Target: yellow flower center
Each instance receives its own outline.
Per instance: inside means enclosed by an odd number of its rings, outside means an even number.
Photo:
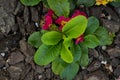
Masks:
[[[63,27],[67,22],[66,21],[62,21],[61,24]]]

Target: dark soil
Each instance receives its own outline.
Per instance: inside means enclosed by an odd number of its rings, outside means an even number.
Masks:
[[[30,34],[36,31],[40,30],[41,23],[44,15],[47,10],[44,7],[42,3],[34,7],[26,7],[21,4],[18,0],[6,0],[0,0],[0,80],[60,80],[59,76],[54,75],[51,70],[51,65],[45,66],[46,67],[36,65],[33,60],[33,56],[35,51],[35,49],[27,43],[27,40]],[[104,46],[98,47],[95,49],[90,49],[89,52],[90,62],[88,66],[86,67],[82,67],[79,71],[77,75],[74,80],[120,80],[120,7],[116,8],[109,6],[96,6],[88,8],[79,7],[89,15],[87,16],[95,16],[100,20],[101,24],[102,25],[107,27],[107,29],[111,32],[115,32],[116,36],[112,45],[108,46]]]

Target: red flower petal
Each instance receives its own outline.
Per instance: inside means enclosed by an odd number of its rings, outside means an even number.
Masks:
[[[49,9],[47,15],[52,17],[54,13],[54,11],[50,9],[50,11]]]
[[[84,41],[84,35],[81,35],[76,39],[75,44],[79,44],[79,43]]]
[[[52,17],[48,15],[46,15],[45,18],[45,23],[42,28],[44,30],[48,30],[50,26],[52,23]]]
[[[72,16],[72,18],[73,18],[79,15],[82,15],[86,17],[88,16],[86,15],[85,12],[78,10],[76,10]]]

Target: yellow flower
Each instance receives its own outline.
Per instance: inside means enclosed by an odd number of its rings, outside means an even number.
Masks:
[[[102,5],[100,4],[104,5],[109,4],[107,3],[114,1],[112,0],[96,0],[96,5]]]

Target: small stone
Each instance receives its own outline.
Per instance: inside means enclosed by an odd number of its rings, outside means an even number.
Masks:
[[[38,23],[36,22],[35,21],[35,26],[38,27],[39,27]]]
[[[92,62],[88,67],[87,70],[90,71],[94,71],[98,69],[101,65],[102,64],[98,61],[96,61]]]
[[[8,80],[8,78],[3,76],[0,76],[0,80]]]
[[[116,57],[120,57],[120,48],[110,48],[112,49],[108,49],[107,52],[110,56],[112,58]]]
[[[120,65],[113,71],[115,72],[113,72],[116,77],[119,77],[120,75]]]
[[[116,67],[120,64],[120,60],[116,58],[113,58],[111,62],[111,65],[115,67]]]
[[[46,69],[45,74],[46,72],[46,78],[51,79],[52,78],[52,74],[51,69]]]
[[[10,56],[8,57],[7,62],[10,64],[15,64],[20,62],[24,60],[24,57],[20,51],[15,51],[17,52],[12,52]]]
[[[10,75],[12,79],[13,80],[19,80],[20,78],[20,77],[22,70],[21,68],[15,66],[11,66],[7,69],[10,74]]]
[[[101,61],[101,64],[105,64],[103,65],[107,64],[107,61]]]
[[[27,75],[24,80],[33,80],[33,74],[34,74],[33,70],[31,71],[27,74]]]
[[[3,58],[5,55],[5,53],[0,53]]]
[[[105,26],[110,32],[114,32],[114,33],[119,31],[120,27],[120,23],[118,22],[117,22],[110,20],[105,19],[101,19],[103,26]]]
[[[100,71],[96,71],[94,72],[87,75],[86,74],[84,80],[109,80],[105,74],[103,73],[105,72]]]
[[[43,73],[45,71],[43,67],[36,65],[36,69],[35,69],[37,73]]]
[[[96,58],[100,57],[99,56],[98,52],[96,51],[98,50],[93,49],[89,49],[89,54],[95,57]]]
[[[0,68],[4,66],[5,64],[5,62],[1,55],[0,56]]]
[[[39,16],[37,8],[31,7],[30,10],[31,8],[31,13],[32,21],[37,22],[38,22]]]
[[[41,79],[42,77],[42,75],[38,75],[38,79]]]
[[[106,46],[102,46],[102,50],[106,50],[107,47]]]

